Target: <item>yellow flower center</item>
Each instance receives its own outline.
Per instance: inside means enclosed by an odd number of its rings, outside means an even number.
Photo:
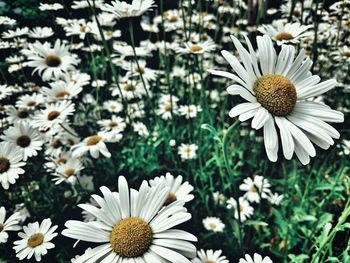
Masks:
[[[120,221],[114,226],[112,231],[110,235],[110,241],[113,251],[119,255],[126,258],[134,258],[139,257],[145,254],[148,250],[152,243],[153,235],[151,227],[143,219],[135,217],[129,217]]]
[[[102,139],[102,137],[98,135],[92,135],[94,136],[90,136],[88,139],[86,144],[89,146],[95,145],[99,143]]]
[[[69,168],[67,169],[66,169],[64,173],[66,177],[70,177],[71,176],[75,173],[75,169],[73,168]]]
[[[343,56],[348,57],[350,57],[350,50],[346,50],[345,52],[344,50]]]
[[[29,101],[27,104],[28,107],[32,107],[36,106],[36,102],[34,101]]]
[[[60,112],[58,111],[52,110],[54,111],[49,112],[47,116],[48,120],[51,121],[57,118],[60,114]]]
[[[124,85],[124,90],[127,91],[134,91],[135,90],[135,86],[131,83],[127,83],[129,84]]]
[[[70,96],[70,93],[67,91],[61,91],[55,94],[56,98],[62,98],[68,96]]]
[[[30,137],[26,135],[21,135],[23,136],[18,137],[16,142],[18,146],[22,147],[23,148],[24,148],[30,145],[31,141]]]
[[[5,224],[0,224],[0,232],[2,232],[5,226],[3,225]]]
[[[194,52],[199,52],[204,49],[203,48],[203,47],[199,45],[192,45],[190,48],[191,51]]]
[[[204,261],[204,263],[215,263],[215,262],[211,260],[208,260]]]
[[[44,239],[44,235],[40,233],[36,233],[38,234],[35,234],[31,236],[30,237],[27,242],[27,245],[32,248],[34,248],[41,245],[43,243]]]
[[[255,82],[253,87],[254,93],[255,91],[257,101],[272,114],[278,116],[285,116],[289,114],[293,109],[296,103],[297,97],[296,89],[293,84],[288,78],[278,75],[268,75],[258,78]]]
[[[209,226],[210,229],[215,230],[217,227],[217,225],[213,223],[210,223]]]
[[[276,35],[276,39],[279,41],[286,40],[292,40],[294,38],[293,35],[287,32],[280,32]]]
[[[0,157],[0,173],[3,173],[9,170],[10,168],[10,162],[7,158],[3,157]]]
[[[45,60],[46,65],[50,67],[58,67],[61,63],[61,59],[56,55],[48,55]]]

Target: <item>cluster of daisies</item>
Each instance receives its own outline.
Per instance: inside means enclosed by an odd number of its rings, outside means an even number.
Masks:
[[[195,198],[191,179],[169,174],[143,181],[138,189],[130,188],[125,177],[119,176],[117,181],[118,191],[112,186],[95,185],[94,174],[87,174],[98,162],[121,154],[124,141],[147,140],[149,144],[162,142],[158,135],[165,130],[172,130],[165,146],[189,169],[197,160],[201,166],[208,161],[200,159],[200,136],[195,136],[196,124],[225,122],[225,116],[244,122],[251,120],[251,129],[261,132],[267,158],[274,163],[282,157],[290,161],[294,155],[304,165],[309,164],[318,147],[325,150],[331,147],[341,135],[330,123],[342,123],[348,110],[340,105],[333,109],[327,105],[326,92],[335,90],[346,93],[350,87],[347,81],[350,58],[350,41],[342,41],[350,36],[350,1],[339,1],[324,9],[323,3],[286,1],[279,7],[266,9],[266,19],[274,22],[257,26],[245,15],[251,11],[245,1],[213,1],[207,4],[208,12],[194,8],[196,1],[182,0],[180,8],[157,7],[154,0],[134,0],[130,3],[116,0],[76,0],[71,3],[40,3],[37,9],[55,17],[55,26],[37,26],[33,28],[17,26],[21,22],[6,16],[0,16],[1,39],[0,49],[7,72],[1,72],[0,93],[0,187],[9,191],[28,176],[26,172],[43,160],[41,164],[52,183],[70,187],[78,186],[88,193],[100,189],[102,195],[93,194],[88,203],[78,205],[83,211],[80,219],[67,221],[61,235],[79,241],[100,244],[88,248],[83,254],[71,259],[75,263],[95,262],[108,263],[138,262],[155,263],[171,262],[180,263],[229,263],[221,250],[198,250],[194,244],[198,238],[179,226],[191,219],[191,213],[187,211],[186,204]],[[19,232],[13,247],[19,260],[28,260],[34,257],[37,262],[53,248],[58,226],[53,224],[54,218],[24,225],[30,214],[24,205],[19,203],[10,217],[4,207],[0,207],[0,243],[6,243],[11,231]],[[257,175],[244,179],[237,189],[243,194],[225,197],[223,188],[212,194],[215,204],[226,207],[233,219],[242,223],[254,217],[255,205],[266,202],[272,206],[280,205],[284,196],[274,192],[268,178]],[[205,217],[202,224],[207,231],[223,232],[226,224],[218,217]],[[240,259],[238,263],[271,263],[271,259],[255,253]],[[339,155],[350,155],[350,141],[343,140]],[[87,13],[87,17],[65,17],[66,10]],[[234,108],[228,109],[227,94],[236,96]],[[325,73],[321,77],[313,72],[331,70],[338,69],[332,78]],[[150,35],[148,39],[139,39],[135,26]],[[315,53],[318,42],[322,42],[330,51]],[[243,124],[238,128],[242,137],[247,134]],[[314,23],[313,18],[320,14],[320,21]],[[215,116],[208,120],[208,112]]]
[[[221,206],[226,205],[227,210],[233,211],[233,216],[236,220],[240,220],[240,222],[244,222],[252,217],[254,213],[254,204],[259,204],[263,201],[267,201],[270,205],[277,206],[281,203],[283,199],[283,195],[278,194],[271,191],[271,185],[268,180],[262,176],[256,175],[252,178],[248,177],[244,179],[242,184],[239,185],[239,190],[244,193],[243,195],[238,198],[228,197],[218,191],[213,193],[213,199],[216,205]],[[216,217],[207,217],[203,219],[203,224],[205,228],[209,231],[218,232],[223,232],[225,229],[225,225],[220,218]]]

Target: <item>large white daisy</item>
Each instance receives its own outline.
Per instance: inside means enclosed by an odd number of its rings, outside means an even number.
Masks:
[[[326,122],[344,122],[344,117],[342,113],[331,109],[323,103],[308,100],[322,94],[334,88],[337,82],[334,78],[320,83],[320,77],[311,73],[312,61],[306,57],[303,50],[295,57],[295,47],[283,45],[280,53],[277,55],[269,36],[257,36],[258,53],[255,52],[249,39],[245,36],[248,47],[247,51],[236,37],[231,37],[242,61],[243,66],[237,58],[224,49],[221,53],[233,69],[235,74],[223,71],[210,70],[212,74],[229,78],[237,83],[226,88],[230,95],[239,95],[249,102],[241,103],[230,110],[229,114],[232,118],[238,116],[241,122],[253,118],[251,127],[257,130],[263,128],[265,146],[268,157],[271,161],[277,161],[278,145],[278,137],[275,122],[279,128],[284,156],[288,160],[292,158],[294,152],[304,165],[309,163],[311,157],[317,154],[311,141],[323,149],[328,149],[330,145],[334,144],[333,138],[339,138],[340,133]]]
[[[67,221],[65,225],[67,229],[63,230],[62,235],[75,239],[95,243],[101,243],[103,244],[85,252],[73,262],[78,263],[90,263],[94,262],[107,263],[124,263],[128,262],[149,263],[147,262],[158,263],[170,262],[179,263],[191,263],[187,258],[193,258],[196,254],[196,248],[188,241],[197,241],[196,237],[191,234],[184,231],[172,228],[178,225],[189,220],[191,216],[183,206],[183,202],[177,201],[164,208],[162,208],[170,190],[163,184],[159,184],[155,187],[149,187],[146,181],[143,182],[139,190],[129,189],[127,181],[124,177],[120,176],[118,182],[119,192],[112,192],[106,187],[99,188],[103,194],[103,198],[97,195],[92,196],[98,204],[99,207],[88,204],[82,204],[78,206],[95,216],[98,220],[90,222],[73,221]]]
[[[33,73],[38,71],[44,81],[47,81],[51,79],[58,79],[62,77],[65,77],[69,70],[74,70],[76,65],[78,64],[78,60],[69,52],[67,47],[58,39],[55,43],[53,48],[47,41],[43,44],[38,41],[33,44],[29,44],[29,49],[23,50],[22,51],[27,57],[29,61],[24,64],[26,65],[35,68]]]

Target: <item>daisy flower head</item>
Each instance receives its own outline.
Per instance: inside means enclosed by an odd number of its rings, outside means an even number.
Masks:
[[[89,152],[92,157],[96,159],[100,157],[100,153],[104,156],[108,158],[112,157],[110,152],[109,152],[105,142],[108,142],[110,138],[109,137],[107,133],[104,133],[100,132],[100,133],[93,135],[90,136],[86,138],[81,142],[77,144],[72,147],[72,156],[76,158],[81,156],[88,152]]]
[[[74,70],[76,65],[78,64],[78,59],[69,52],[68,47],[61,43],[61,39],[57,39],[53,47],[52,48],[49,42],[41,43],[37,41],[33,44],[30,44],[29,49],[23,50],[23,52],[27,57],[29,61],[25,63],[25,65],[34,68],[33,75],[37,70],[45,82],[51,79],[58,79],[66,76],[70,70]]]
[[[225,224],[222,222],[220,218],[214,217],[207,217],[202,220],[203,224],[206,230],[216,232],[223,232],[224,228],[225,228]]]
[[[71,99],[75,97],[83,90],[82,87],[71,82],[68,83],[64,81],[61,80],[50,83],[49,82],[50,88],[46,87],[42,87],[41,92],[45,95],[47,99],[55,101],[58,100],[67,99]]]
[[[178,110],[179,114],[183,116],[185,116],[186,119],[194,118],[196,117],[198,113],[202,111],[202,109],[200,105],[181,105]]]
[[[40,3],[39,8],[39,10],[44,11],[51,10],[55,10],[53,11],[59,10],[65,8],[61,5],[63,4],[57,3]]]
[[[291,43],[295,44],[299,43],[302,39],[313,35],[314,33],[311,31],[306,31],[314,26],[310,25],[302,25],[298,22],[294,23],[286,23],[282,20],[278,20],[276,24],[276,26],[270,25],[263,25],[258,28],[258,29],[262,34],[266,34],[271,37],[274,41],[276,41],[278,45],[287,44]]]
[[[262,176],[256,175],[253,179],[249,177],[244,179],[242,184],[238,187],[241,191],[245,191],[244,197],[250,202],[260,203],[260,199],[263,198],[263,199],[267,199],[269,193],[271,193],[270,189],[269,189],[271,185],[268,181],[268,179],[266,179]]]
[[[53,248],[56,246],[50,241],[58,235],[55,231],[58,227],[57,225],[53,226],[52,225],[51,219],[44,219],[41,223],[37,222],[33,223],[29,223],[28,226],[24,226],[23,229],[24,232],[20,232],[18,235],[21,239],[14,242],[14,247],[13,247],[16,252],[16,257],[20,260],[27,258],[28,261],[34,255],[36,261],[41,261],[42,256],[47,254],[48,250]]]
[[[11,87],[10,87],[6,85],[0,85],[0,100],[2,100],[11,95],[12,95],[13,92],[12,91]]]
[[[196,43],[192,42],[187,42],[186,41],[184,49],[183,47],[178,47],[174,50],[178,53],[185,54],[201,54],[212,51],[216,48],[216,44],[211,40],[207,40],[201,43],[200,42]]]
[[[194,197],[191,193],[194,189],[192,185],[190,185],[187,181],[183,182],[183,177],[180,175],[176,177],[175,177],[171,174],[169,172],[164,176],[156,177],[153,179],[149,181],[150,185],[152,186],[156,186],[156,185],[161,183],[166,185],[166,186],[170,188],[170,190],[167,198],[165,204],[166,205],[170,204],[177,200],[180,200],[184,202],[188,202],[192,200]]]
[[[0,145],[0,180],[2,187],[6,190],[8,189],[10,184],[14,184],[19,177],[19,175],[24,174],[25,171],[21,168],[23,166],[27,163],[23,162],[22,161],[22,154],[18,149],[17,147],[12,147],[14,146],[7,142],[1,142]]]
[[[73,220],[67,221],[65,225],[67,227],[62,233],[63,235],[74,239],[101,244],[76,259],[74,263],[101,262],[118,262],[122,263],[131,262],[153,262],[157,263],[166,262],[170,255],[173,262],[191,263],[187,258],[193,258],[196,254],[196,247],[189,242],[194,242],[198,239],[191,234],[182,230],[174,229],[174,227],[189,220],[191,216],[183,206],[183,202],[177,201],[166,207],[162,207],[169,193],[169,189],[164,184],[160,184],[154,187],[149,187],[148,183],[144,180],[138,191],[134,189],[130,189],[124,176],[119,176],[118,183],[119,192],[112,192],[106,187],[100,187],[103,196],[94,195],[92,196],[98,204],[98,207],[88,204],[82,204],[78,206],[95,216],[98,220],[89,222],[84,222]]]
[[[111,4],[104,4],[101,6],[101,10],[106,12],[111,13],[115,16],[115,18],[119,19],[131,17],[136,17],[140,16],[146,12],[147,11],[156,6],[154,0],[133,0],[131,4],[128,4],[128,3],[124,1],[120,1],[116,0],[117,1],[112,1]]]
[[[225,256],[222,255],[222,250],[217,250],[215,251],[211,249],[206,251],[202,249],[197,251],[197,257],[191,261],[193,262],[191,263],[229,263]]]
[[[279,129],[284,157],[290,161],[294,152],[304,166],[310,162],[310,158],[315,156],[316,152],[312,142],[322,148],[327,149],[334,144],[333,138],[339,138],[340,133],[326,122],[344,122],[344,114],[331,109],[323,103],[308,100],[320,95],[334,88],[337,83],[335,79],[320,82],[320,77],[309,72],[313,62],[305,55],[302,49],[295,59],[295,47],[288,45],[283,45],[280,53],[277,55],[269,35],[257,36],[258,54],[254,51],[251,43],[248,38],[244,36],[248,46],[248,51],[244,48],[237,38],[231,36],[232,40],[240,55],[243,66],[236,57],[223,49],[222,54],[234,70],[234,73],[211,70],[212,74],[229,78],[237,83],[227,88],[227,92],[232,95],[239,95],[247,101],[236,106],[228,112],[231,118],[238,116],[241,122],[253,118],[251,125],[255,130],[263,129],[265,147],[268,158],[274,162],[278,159],[278,135],[275,123]]]
[[[270,193],[270,194],[267,198],[269,202],[273,205],[274,205],[278,206],[282,201],[284,196],[277,193]]]
[[[43,139],[39,132],[30,126],[29,123],[15,123],[13,127],[11,127],[4,131],[4,135],[0,138],[7,142],[19,152],[22,156],[25,162],[29,157],[36,156],[38,152],[42,149]]]
[[[41,39],[47,38],[55,34],[54,33],[52,29],[53,28],[47,27],[36,27],[29,31],[28,36],[32,38]]]
[[[48,104],[47,103],[46,108],[39,111],[35,114],[31,123],[33,127],[37,128],[42,131],[47,132],[51,134],[57,133],[60,127],[57,127],[67,120],[68,116],[72,115],[74,111],[74,104],[69,101],[57,101],[59,102]]]
[[[72,184],[76,184],[77,176],[82,169],[84,168],[80,160],[76,159],[77,158],[72,158],[65,163],[57,167],[56,171],[54,175],[53,181],[55,181],[55,184],[59,184],[65,181]]]
[[[238,209],[237,203],[235,199],[231,197],[227,201],[227,209],[234,209],[234,215],[235,219],[239,219],[240,217],[241,222],[244,222],[245,221],[253,215],[254,209],[244,197],[239,197],[239,207]],[[238,211],[239,209],[239,213]]]
[[[17,212],[13,214],[5,220],[6,216],[6,210],[3,206],[1,207],[0,208],[0,244],[5,243],[7,242],[8,236],[8,231],[18,231],[20,228],[19,223],[21,218],[21,214],[18,212]]]
[[[198,146],[194,144],[186,144],[182,143],[178,148],[178,153],[180,156],[182,160],[196,159],[195,158],[197,157],[196,152],[198,148]]]
[[[262,256],[256,253],[255,252],[252,258],[250,255],[246,254],[245,257],[240,259],[239,262],[240,263],[273,263],[273,261],[267,256],[263,258]]]

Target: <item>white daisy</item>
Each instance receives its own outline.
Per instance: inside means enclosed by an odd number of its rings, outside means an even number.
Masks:
[[[34,109],[40,105],[44,103],[45,99],[43,95],[42,94],[34,93],[32,94],[27,94],[20,96],[16,102],[16,107],[22,109],[26,108],[31,110]]]
[[[20,260],[27,258],[28,261],[34,255],[36,261],[41,261],[41,257],[47,254],[48,250],[53,248],[56,246],[51,242],[50,242],[53,238],[57,236],[57,233],[54,233],[58,226],[52,226],[51,219],[44,219],[40,225],[38,222],[33,223],[29,223],[28,226],[24,226],[23,229],[24,232],[20,232],[18,235],[21,239],[14,242],[15,247],[13,247],[16,252],[16,257]]]
[[[55,181],[55,184],[59,184],[65,181],[69,183],[74,185],[76,183],[77,179],[77,175],[79,175],[80,171],[84,168],[80,160],[79,160],[75,158],[69,160],[65,163],[57,167],[55,174],[54,172],[54,177],[51,181]]]
[[[2,100],[11,95],[12,95],[12,90],[9,86],[5,85],[0,85],[0,100]]]
[[[256,253],[254,253],[253,259],[250,255],[246,254],[245,257],[246,258],[241,258],[239,261],[239,263],[273,263],[271,259],[267,256],[263,258],[262,256]]]
[[[211,249],[206,251],[202,249],[198,251],[197,252],[197,257],[191,261],[193,262],[191,263],[229,263],[225,256],[222,256],[222,250],[217,250],[215,251]]]
[[[67,120],[68,116],[72,115],[74,111],[74,105],[69,101],[60,101],[52,104],[47,104],[46,108],[41,110],[35,114],[31,123],[33,127],[38,128],[43,131],[48,131],[52,133],[56,133],[58,126]]]
[[[202,110],[201,106],[193,105],[181,105],[178,110],[179,114],[183,116],[185,116],[186,119],[195,118],[199,112],[203,111]]]
[[[156,177],[153,179],[149,181],[149,182],[151,186],[155,186],[160,183],[165,185],[170,188],[170,190],[165,204],[167,205],[177,200],[184,201],[182,202],[187,202],[191,201],[194,197],[191,193],[193,191],[194,187],[187,182],[188,181],[183,182],[183,177],[180,175],[175,178],[173,175],[168,172],[167,172],[165,176]]]
[[[186,42],[184,49],[183,47],[179,47],[175,48],[175,50],[177,53],[186,54],[202,54],[206,52],[209,52],[215,49],[216,47],[216,45],[214,41],[210,40],[207,40],[201,43]]]
[[[302,25],[299,23],[286,23],[282,20],[278,20],[276,23],[276,27],[272,25],[263,25],[258,28],[258,29],[262,34],[266,34],[270,36],[279,45],[290,43],[291,43],[295,44],[300,42],[303,38],[305,38],[314,34],[314,32],[310,31],[306,31],[309,29],[313,27],[313,25]]]
[[[28,36],[32,38],[41,39],[47,38],[53,35],[54,33],[52,29],[53,28],[47,27],[36,27],[29,31]]]
[[[43,142],[42,138],[38,131],[33,128],[27,123],[15,123],[13,127],[11,127],[4,131],[4,135],[1,136],[1,140],[2,139],[10,144],[14,149],[17,145],[17,150],[23,157],[23,161],[27,161],[28,157],[36,156],[39,150],[41,150]]]
[[[215,203],[220,205],[224,204],[224,202],[226,198],[223,194],[217,191],[213,193],[213,198],[215,202]]]
[[[317,154],[311,141],[325,150],[334,143],[333,138],[339,138],[340,134],[326,122],[344,122],[344,114],[331,109],[323,103],[306,100],[320,95],[335,87],[337,82],[333,79],[319,83],[320,79],[317,75],[313,75],[310,71],[312,63],[310,59],[306,57],[302,50],[294,60],[295,50],[294,46],[283,46],[278,57],[269,36],[257,36],[258,54],[254,51],[250,42],[245,35],[249,51],[244,48],[237,38],[231,37],[240,55],[244,66],[242,66],[238,59],[225,50],[222,54],[232,67],[236,75],[223,71],[211,71],[212,74],[226,77],[237,83],[228,87],[227,92],[232,95],[239,95],[248,101],[234,107],[228,114],[232,118],[238,116],[240,121],[244,121],[253,118],[251,127],[257,130],[263,127],[265,147],[268,157],[271,161],[277,161],[278,145],[278,137],[275,122],[280,130],[283,152],[286,159],[291,159],[294,152],[304,165],[309,163],[311,157]]]
[[[239,219],[239,215],[240,217],[241,222],[242,222],[246,220],[252,216],[254,211],[254,209],[244,197],[239,197],[239,210],[240,216],[238,213],[237,207],[237,203],[235,199],[231,197],[227,201],[227,209],[234,209],[234,215],[235,219]]]
[[[214,217],[207,217],[202,221],[205,228],[207,230],[215,232],[223,232],[224,228],[225,228],[225,224],[222,222],[220,218]]]
[[[149,136],[149,132],[147,127],[146,126],[146,125],[141,122],[136,122],[132,124],[133,128],[133,129],[139,136],[143,137],[147,137]]]
[[[68,83],[64,81],[60,80],[50,83],[49,82],[50,88],[46,87],[41,87],[43,88],[39,91],[43,94],[50,100],[71,99],[75,97],[82,91],[82,87],[78,85],[71,82]]]
[[[44,3],[40,3],[39,8],[39,10],[43,11],[50,10],[57,10],[65,8],[59,3],[52,3],[48,4]]]
[[[123,118],[119,117],[115,115],[112,115],[110,119],[106,119],[100,120],[97,122],[101,127],[102,130],[109,131],[113,130],[114,131],[122,132],[126,128],[126,124]]]
[[[277,194],[279,193],[273,193],[273,194],[271,193],[267,198],[269,202],[273,205],[277,205],[278,206],[281,202],[282,201],[284,196],[282,195]]]
[[[21,214],[17,212],[12,214],[10,217],[5,220],[6,216],[6,210],[3,206],[1,207],[0,208],[0,244],[5,243],[7,242],[8,236],[8,231],[17,231],[21,229],[22,228],[18,225],[19,223],[21,218]]]
[[[111,13],[118,19],[129,17],[135,17],[140,16],[147,11],[153,7],[155,7],[154,0],[133,0],[131,4],[127,4],[129,3],[122,1],[115,0],[117,1],[112,1],[111,4],[104,4],[101,6],[101,10],[107,12]]]
[[[22,162],[22,155],[20,151],[18,151],[17,147],[13,147],[10,143],[6,142],[1,142],[0,145],[0,179],[2,187],[6,190],[8,189],[10,184],[14,184],[19,177],[19,175],[24,174],[25,171],[20,167],[25,166],[25,162]]]
[[[269,188],[271,186],[267,178],[266,180],[263,176],[255,175],[253,179],[249,177],[244,179],[243,182],[239,187],[240,191],[245,191],[244,197],[250,202],[254,202],[259,203],[261,198],[266,199],[271,192]]]
[[[90,263],[97,262],[106,263],[117,262],[121,263],[132,262],[150,262],[159,263],[164,262],[171,257],[173,262],[190,263],[187,257],[191,258],[195,257],[196,249],[189,241],[197,241],[196,237],[182,230],[172,229],[176,226],[189,220],[191,216],[182,205],[181,201],[177,201],[168,206],[163,208],[163,205],[170,190],[164,184],[160,184],[155,187],[149,187],[146,181],[143,182],[139,190],[129,189],[126,179],[120,175],[118,181],[119,193],[112,192],[106,187],[100,187],[103,197],[96,195],[92,196],[98,204],[100,208],[87,204],[82,204],[78,206],[87,211],[95,216],[98,220],[87,223],[73,220],[67,221],[65,225],[67,229],[63,230],[62,235],[75,239],[90,242],[102,244],[85,253],[74,261],[76,263]]]
[[[50,43],[46,42],[43,44],[37,41],[33,44],[28,45],[30,49],[22,50],[27,57],[29,61],[25,63],[25,65],[34,68],[33,73],[38,71],[44,81],[47,81],[51,79],[58,79],[62,77],[65,77],[69,70],[74,70],[76,65],[78,64],[78,60],[69,52],[67,47],[63,44],[61,44],[61,40],[57,39],[53,48],[51,47]]]
[[[77,144],[72,147],[72,156],[75,157],[80,157],[86,153],[87,152],[89,152],[92,157],[96,159],[100,157],[100,153],[104,156],[108,158],[112,157],[110,152],[109,152],[105,142],[109,141],[110,137],[106,136],[106,133],[99,133],[95,135],[92,135],[86,138],[81,142]]]
[[[198,148],[198,146],[194,144],[186,144],[182,143],[181,146],[178,147],[178,154],[182,157],[180,158],[184,160],[195,159],[197,157],[196,152]]]

